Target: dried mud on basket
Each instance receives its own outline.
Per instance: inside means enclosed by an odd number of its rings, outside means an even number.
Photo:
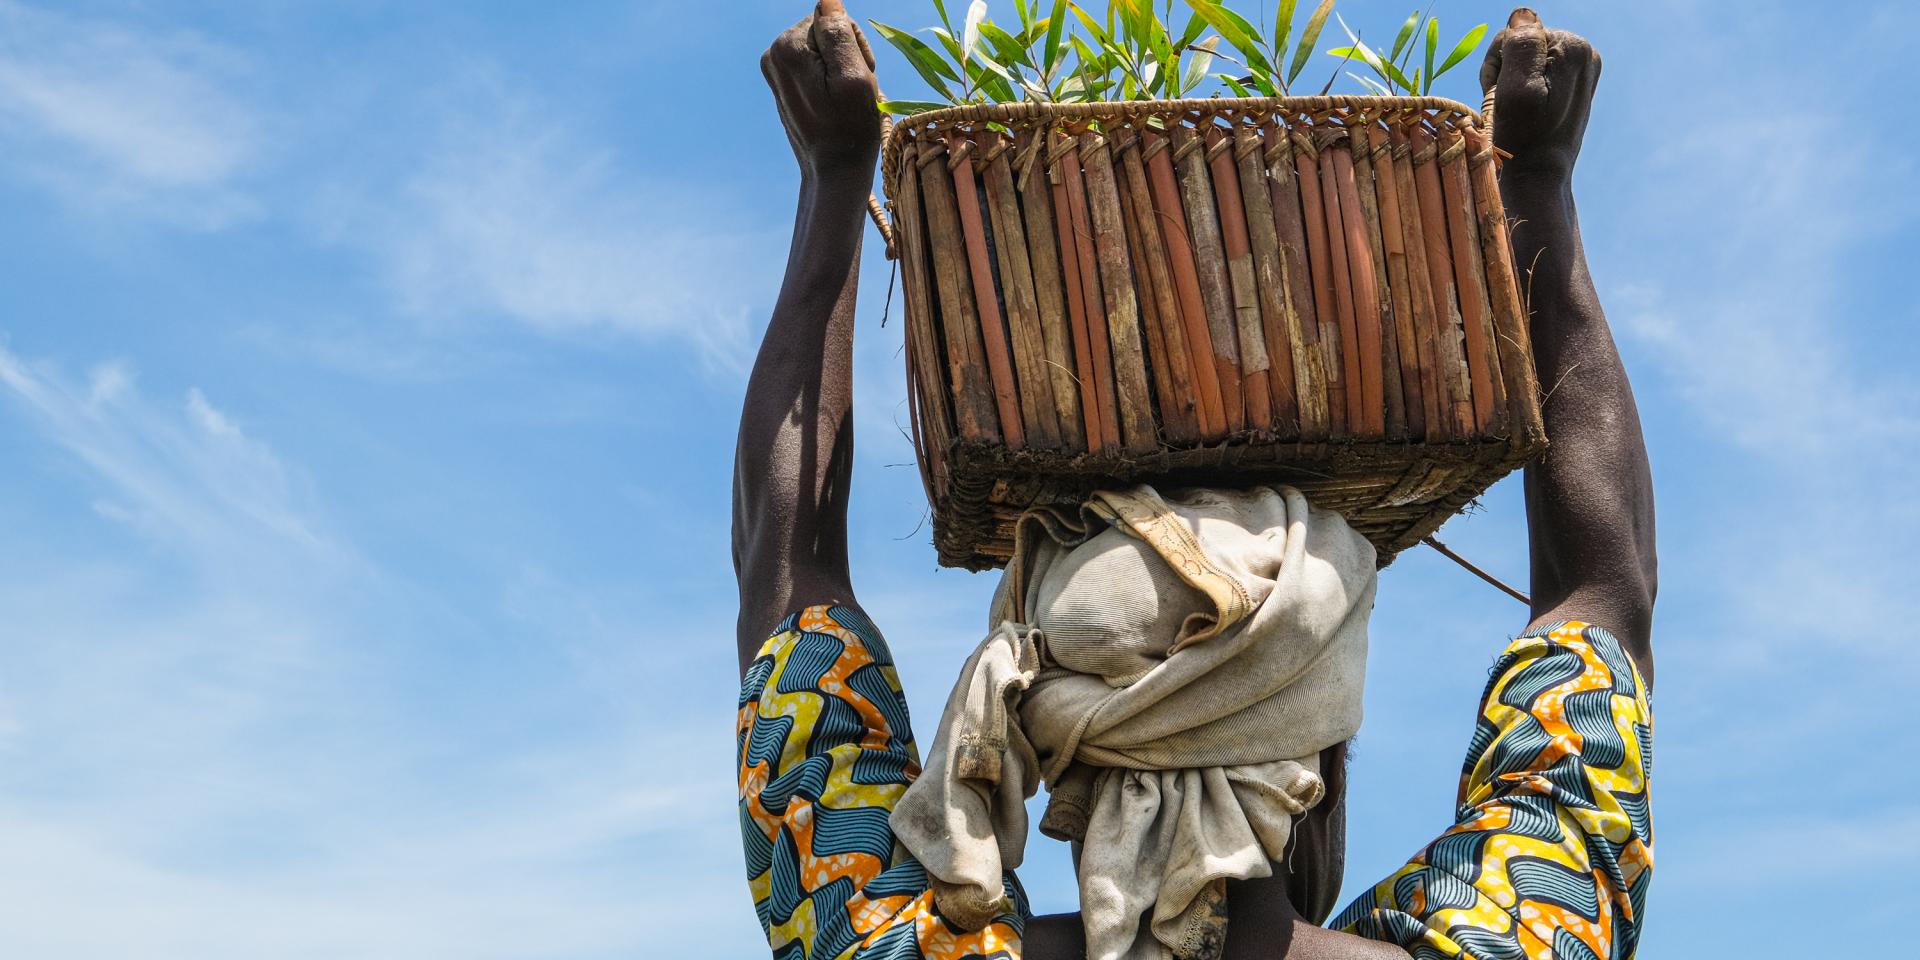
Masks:
[[[1011,553],[1013,521],[1030,505],[1079,502],[1091,489],[1134,482],[1226,486],[1286,481],[1345,517],[1377,546],[1383,566],[1543,447],[1538,385],[1488,137],[1471,109],[1437,98],[1312,98],[963,107],[914,116],[888,136],[884,172],[905,288],[908,380],[913,433],[942,563],[977,569],[1002,565]]]

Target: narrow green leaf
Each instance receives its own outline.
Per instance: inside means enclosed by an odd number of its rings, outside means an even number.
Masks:
[[[1117,41],[1123,43],[1133,43],[1139,36],[1135,29],[1136,23],[1133,0],[1108,0],[1110,19],[1117,14],[1117,25],[1108,32]]]
[[[868,21],[879,34],[903,54],[909,63],[936,92],[950,101],[959,100],[944,81],[950,80],[958,82],[960,78],[946,62],[922,41],[908,33],[877,21]]]
[[[1345,58],[1358,58],[1370,68],[1383,80],[1392,79],[1382,60],[1374,50],[1365,44],[1363,40],[1345,23],[1344,18],[1336,15],[1337,20],[1352,42],[1352,46],[1333,51],[1329,51],[1329,55]]]
[[[895,115],[909,115],[947,108],[950,104],[921,101],[899,100],[886,100],[879,103],[879,109],[884,113]]]
[[[1024,29],[1031,26],[1033,21],[1032,16],[1032,10],[1029,0],[1015,0],[1015,4],[1019,19]]]
[[[1216,0],[1191,0],[1196,13],[1205,19],[1226,41],[1246,58],[1247,64],[1255,74],[1272,73],[1272,68],[1262,50],[1257,32],[1243,17],[1219,4]]]
[[[1423,31],[1422,27],[1438,0],[1430,0],[1426,11],[1418,13],[1418,18],[1414,25],[1414,29],[1402,53],[1397,59],[1398,66],[1405,70],[1420,46],[1419,40]]]
[[[1172,40],[1164,24],[1149,14],[1150,23],[1145,43],[1155,58],[1164,65],[1175,58]]]
[[[1435,76],[1435,61],[1439,40],[1438,19],[1430,17],[1426,24],[1426,36],[1424,66],[1429,88]]]
[[[1213,64],[1215,58],[1214,52],[1222,38],[1215,36],[1206,39],[1193,47],[1186,67],[1182,85],[1183,89],[1188,90],[1196,88],[1204,79]]]
[[[951,32],[951,21],[945,6],[944,0],[933,0],[934,5],[939,15],[942,25]]]
[[[1030,50],[1034,45],[1046,32],[1048,25],[1046,20],[1042,19],[1028,26],[1017,35],[1017,40],[1023,48]]]
[[[1046,21],[1048,25],[1043,53],[1046,74],[1050,77],[1059,65],[1065,48],[1061,38],[1066,25],[1067,0],[1056,0],[1052,13]]]
[[[1414,34],[1419,24],[1420,16],[1420,11],[1416,8],[1402,26],[1395,39],[1388,57],[1388,61],[1397,61],[1400,54]]]
[[[1322,96],[1328,95],[1345,66],[1350,63],[1354,52],[1352,48],[1343,48],[1346,54],[1318,93]]]
[[[1239,80],[1227,74],[1217,74],[1216,76],[1239,98],[1251,98],[1255,95]]]
[[[1333,10],[1335,0],[1321,0],[1320,4],[1310,16],[1303,30],[1287,75],[1287,82],[1290,86],[1297,78],[1317,45],[1322,31],[1329,16]]]
[[[1096,54],[1078,35],[1072,35],[1069,40],[1083,68],[1087,70],[1097,70],[1097,62],[1100,58],[1100,54]]]
[[[937,38],[948,53],[953,63],[959,64],[965,60],[960,42],[949,31],[939,27],[934,27],[927,30]]]
[[[1014,91],[1013,82],[1002,67],[985,57],[978,57],[968,63],[967,68],[976,88],[994,102],[1013,102],[1019,99]]]
[[[1397,65],[1389,60],[1383,63],[1385,73],[1392,82],[1407,91],[1407,95],[1412,96],[1419,93],[1416,85],[1406,77]]]
[[[1182,48],[1192,47],[1197,39],[1204,33],[1208,26],[1204,18],[1195,13],[1190,18],[1184,29],[1177,45]]]
[[[1296,0],[1280,0],[1277,6],[1274,28],[1271,40],[1277,58],[1283,58],[1291,38],[1293,22],[1296,10]]]
[[[1095,41],[1104,45],[1110,42],[1111,32],[1102,27],[1101,23],[1090,15],[1076,2],[1069,1],[1068,7],[1081,22]]]
[[[1467,57],[1478,45],[1488,29],[1488,25],[1483,23],[1472,30],[1462,38],[1440,67],[1431,74],[1435,78],[1451,69]]]
[[[1010,83],[1014,82],[1014,72],[1009,65],[999,62],[993,55],[992,50],[977,50],[968,65],[970,70],[977,68],[1004,79]]]
[[[981,34],[992,49],[995,59],[1003,66],[1011,68],[1016,64],[1034,65],[1028,55],[1025,47],[1019,40],[991,21],[985,21],[980,26]]]

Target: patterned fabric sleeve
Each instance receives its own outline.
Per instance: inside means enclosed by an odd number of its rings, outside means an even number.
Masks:
[[[896,841],[888,821],[894,805],[921,769],[904,698],[888,649],[870,622],[855,609],[816,605],[792,616],[775,631],[748,668],[738,706],[737,741],[741,823],[749,880],[759,917],[776,960],[1018,960],[1027,904],[1012,874],[1007,874],[1007,892],[1014,909],[976,933],[953,930],[935,911],[926,872]]]
[[[1477,960],[1628,960],[1636,951],[1653,863],[1648,788],[1652,755],[1652,710],[1644,682],[1615,637],[1598,627],[1570,622],[1515,639],[1495,665],[1481,707],[1464,769],[1455,826],[1343,911],[1331,925],[1359,935],[1400,944],[1418,958],[1471,958]]]

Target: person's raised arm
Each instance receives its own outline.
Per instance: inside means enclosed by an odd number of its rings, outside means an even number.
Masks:
[[[851,353],[863,220],[882,132],[871,51],[839,0],[821,0],[814,13],[781,35],[760,61],[800,168],[799,200],[785,277],[749,381],[738,434],[733,491],[733,553],[740,598],[737,634],[742,670],[768,632],[797,605],[827,602],[854,603],[848,572],[846,518],[852,458]]]
[[[1573,619],[1600,625],[1617,635],[1648,681],[1652,682],[1651,622],[1656,590],[1655,519],[1651,475],[1634,398],[1586,263],[1571,184],[1601,69],[1601,58],[1581,36],[1545,28],[1533,11],[1521,8],[1491,44],[1481,74],[1482,88],[1495,91],[1495,145],[1511,154],[1499,177],[1507,214],[1514,221],[1513,252],[1530,302],[1532,340],[1545,396],[1544,417],[1550,445],[1544,457],[1526,470],[1525,488],[1529,525],[1533,626]]]

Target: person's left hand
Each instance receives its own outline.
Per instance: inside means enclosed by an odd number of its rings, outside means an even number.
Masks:
[[[773,93],[797,160],[806,175],[846,175],[870,177],[882,134],[873,55],[861,31],[848,16],[841,0],[819,0],[815,12],[781,34],[761,58],[762,70]]]

